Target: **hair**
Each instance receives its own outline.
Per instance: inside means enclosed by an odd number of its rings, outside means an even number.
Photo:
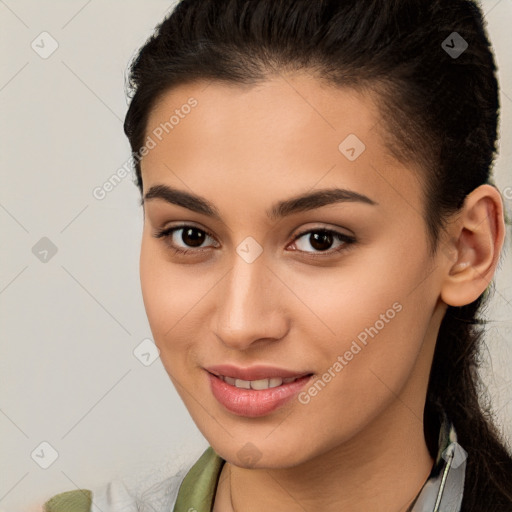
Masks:
[[[255,84],[285,72],[304,72],[325,83],[366,92],[374,96],[382,118],[382,136],[391,154],[400,161],[418,165],[424,196],[423,212],[432,254],[439,250],[441,235],[451,214],[460,210],[467,195],[481,184],[492,183],[490,173],[495,158],[499,104],[495,62],[479,5],[469,0],[181,0],[158,26],[133,59],[129,68],[128,91],[131,100],[123,127],[135,155],[144,147],[149,114],[163,95],[175,86],[204,80],[232,84]],[[424,433],[429,452],[435,459],[441,414],[445,411],[455,426],[460,444],[468,453],[462,511],[512,510],[512,459],[495,425],[489,403],[483,404],[483,386],[477,371],[482,361],[484,320],[477,316],[489,295],[489,287],[476,301],[461,307],[448,306],[439,329],[424,408]],[[456,31],[469,45],[456,59],[441,44]],[[142,193],[140,158],[135,160],[136,183]]]

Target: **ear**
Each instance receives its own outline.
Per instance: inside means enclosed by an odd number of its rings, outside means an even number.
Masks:
[[[497,266],[505,234],[505,226],[503,208],[503,202],[500,194],[496,188],[486,184],[478,187],[467,196],[461,211],[457,213],[455,222],[451,223],[448,228],[448,237],[451,242],[444,242],[446,270],[441,287],[441,299],[447,304],[453,306],[462,306],[470,303],[477,299],[486,289],[493,277]],[[447,256],[451,250],[451,257]]]

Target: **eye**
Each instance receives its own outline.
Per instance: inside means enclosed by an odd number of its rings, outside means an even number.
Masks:
[[[207,231],[191,225],[180,225],[157,231],[153,236],[156,238],[163,238],[168,246],[176,253],[182,254],[202,252],[205,248],[200,246],[208,237],[213,239],[213,235]],[[180,241],[184,245],[179,245],[176,240]]]
[[[348,248],[348,246],[356,242],[354,237],[332,230],[324,228],[320,228],[318,229],[311,229],[297,235],[294,240],[294,244],[300,252],[310,253],[314,256],[322,255],[314,252],[317,251],[328,254],[337,253]],[[339,245],[334,249],[330,250],[330,246],[335,242],[339,242]],[[308,245],[316,251],[307,251]],[[309,234],[309,238],[305,236]]]
[[[332,230],[324,228],[318,228],[309,230],[298,234],[293,241],[294,250],[309,254],[314,257],[328,255],[340,252],[356,241],[354,237]],[[153,236],[156,238],[163,238],[170,249],[177,254],[189,254],[202,252],[209,246],[201,247],[208,238],[215,239],[211,233],[192,225],[179,225],[157,231]],[[335,249],[330,249],[334,242],[340,243]],[[313,246],[314,251],[307,251],[307,245]],[[309,234],[309,238],[305,237]]]

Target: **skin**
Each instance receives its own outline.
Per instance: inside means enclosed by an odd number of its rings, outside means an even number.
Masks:
[[[502,202],[498,191],[485,184],[469,194],[463,210],[453,217],[439,251],[430,257],[419,168],[392,159],[382,136],[383,125],[374,97],[347,89],[327,87],[305,73],[272,77],[254,87],[195,82],[170,89],[150,113],[147,135],[192,96],[199,104],[142,159],[143,194],[154,185],[164,184],[204,197],[219,210],[221,221],[156,198],[145,201],[140,263],[141,286],[148,319],[165,368],[198,428],[225,462],[213,507],[215,512],[281,510],[361,511],[366,510],[404,511],[424,485],[433,463],[423,436],[423,409],[436,336],[447,305],[468,304],[482,293],[493,276],[504,235]],[[396,302],[403,307],[325,387],[305,405],[295,399],[265,417],[249,418],[229,413],[212,395],[204,367],[227,362],[242,367],[264,364],[322,376],[365,328],[372,326]],[[264,214],[274,203],[318,188],[342,187],[369,196],[377,205],[349,202],[333,204],[272,221]],[[328,228],[357,238],[355,243],[336,253],[341,244],[335,237],[325,252],[314,248],[309,233],[294,241],[295,235],[312,228]],[[167,240],[153,236],[157,230],[185,222],[212,233],[198,249],[178,230]],[[352,132],[367,146],[355,161],[349,161],[337,147]],[[264,251],[249,264],[235,250],[250,235]],[[238,453],[249,441],[256,463],[248,461]],[[169,247],[170,242],[197,253],[176,256]]]

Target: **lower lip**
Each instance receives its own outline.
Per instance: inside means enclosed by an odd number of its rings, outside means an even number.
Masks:
[[[237,415],[248,417],[257,417],[266,415],[276,410],[297,395],[307,382],[311,379],[312,375],[306,376],[289,383],[283,384],[279,386],[262,390],[243,389],[227,383],[220,378],[208,372],[207,371],[212,392],[218,402],[231,412]]]

